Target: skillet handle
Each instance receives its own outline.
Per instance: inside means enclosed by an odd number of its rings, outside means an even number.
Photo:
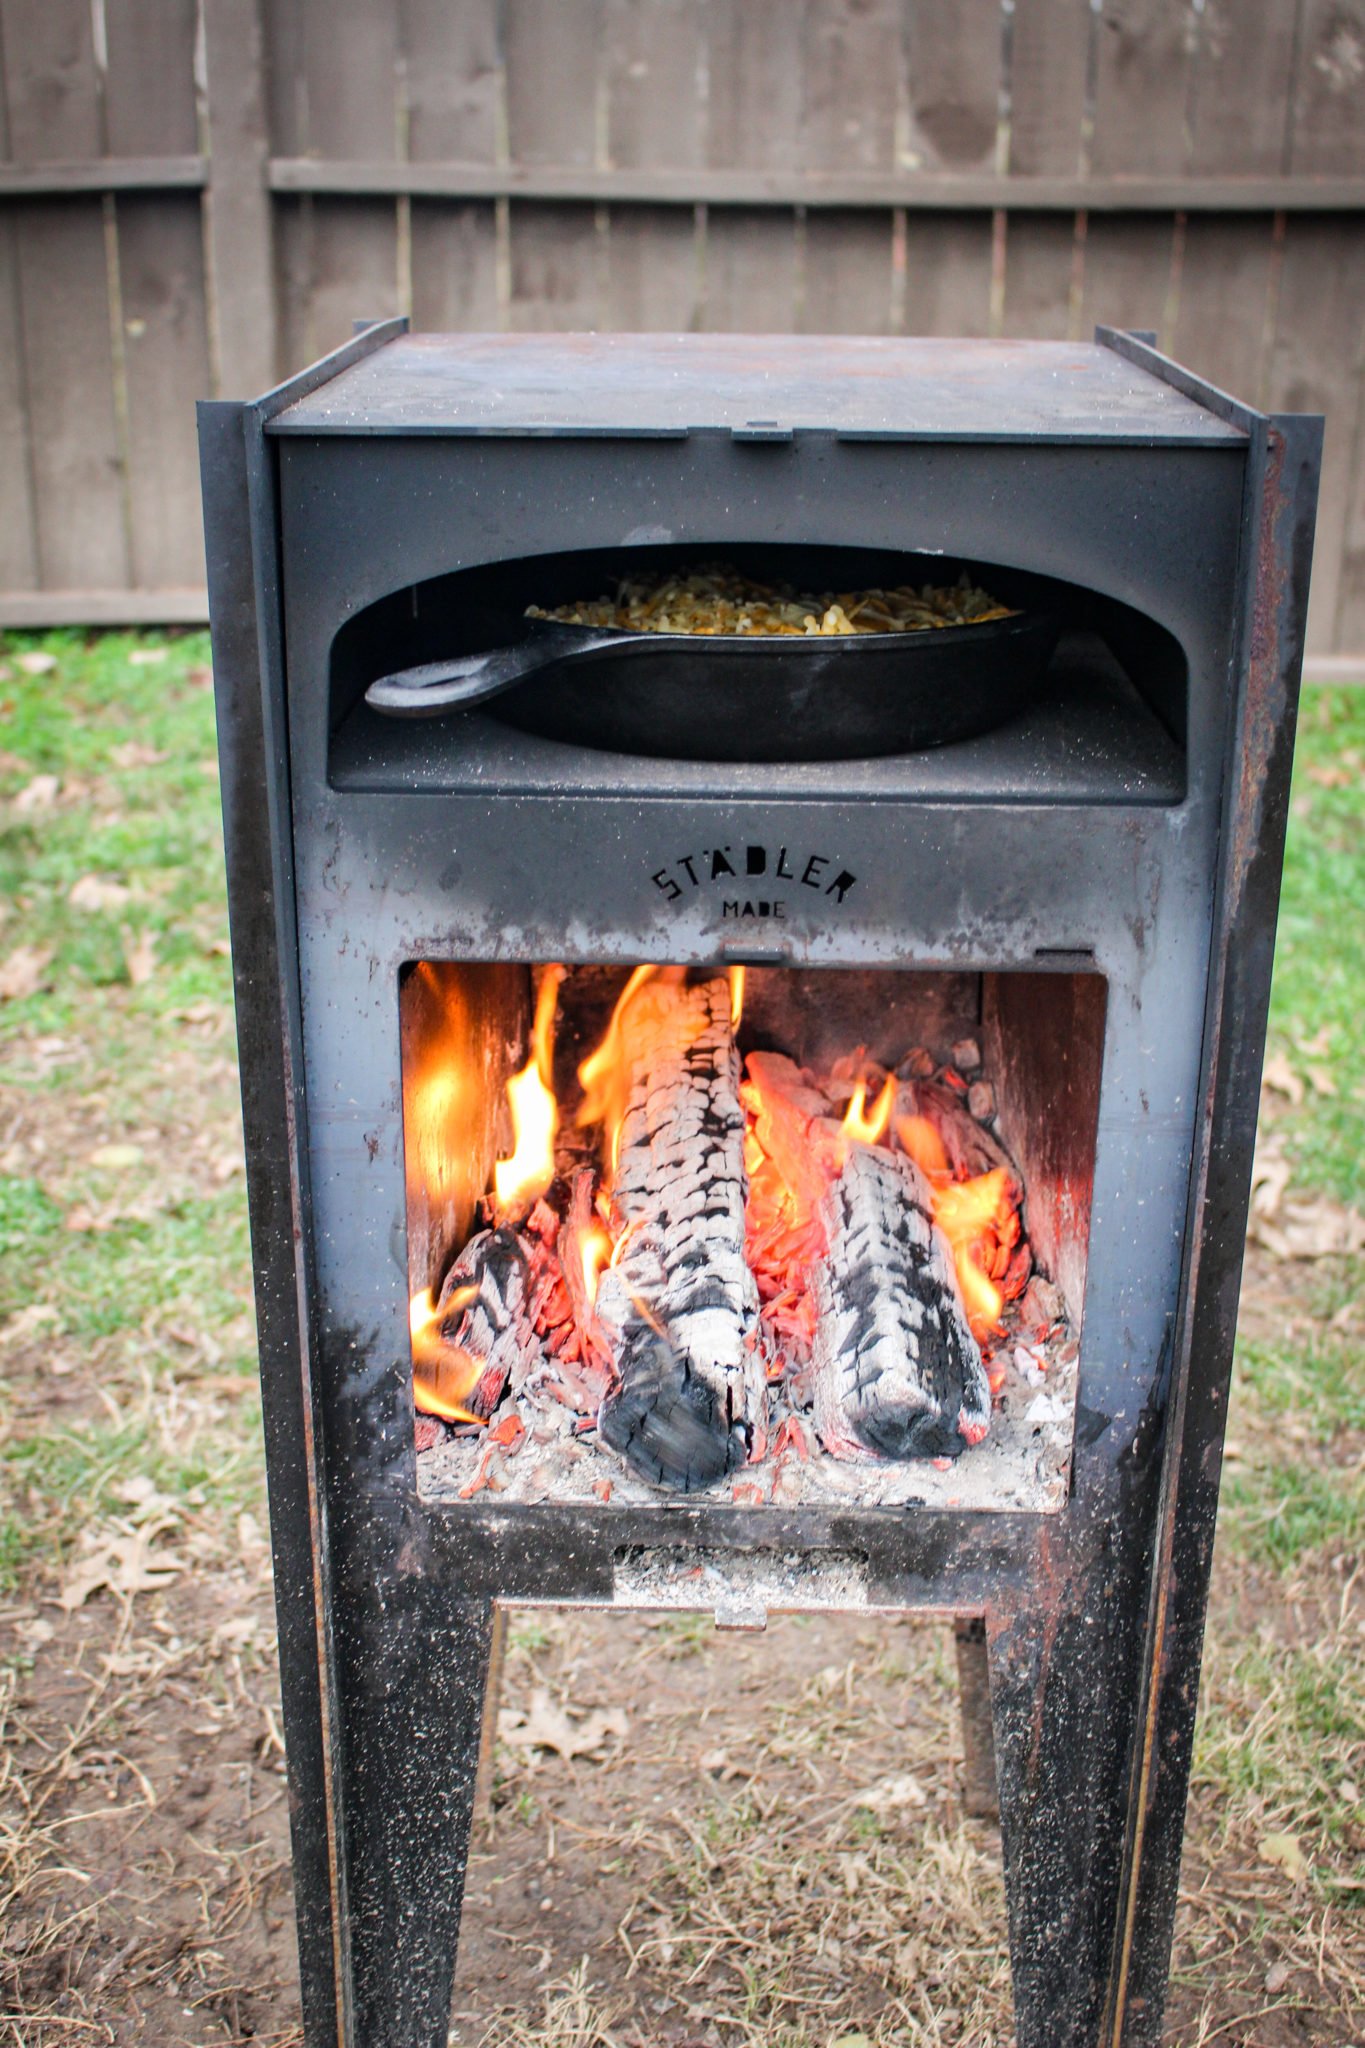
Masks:
[[[366,689],[365,700],[370,709],[397,718],[430,718],[453,708],[467,708],[497,695],[538,670],[589,643],[595,637],[581,632],[574,634],[572,647],[565,645],[565,636],[523,639],[511,645],[489,651],[414,666],[377,679]]]

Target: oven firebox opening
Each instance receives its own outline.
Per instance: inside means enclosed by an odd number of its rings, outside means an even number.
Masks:
[[[853,969],[513,966],[421,960],[400,981],[411,1344],[419,1488],[426,1498],[638,1504],[686,1494],[728,1505],[934,1505],[1054,1511],[1066,1497],[1073,1431],[1104,1022],[1104,983],[1096,973],[946,973]]]

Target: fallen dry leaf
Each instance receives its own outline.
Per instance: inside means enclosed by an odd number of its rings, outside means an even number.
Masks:
[[[136,666],[155,665],[164,662],[167,656],[167,649],[163,647],[146,647],[132,650],[128,656],[129,663]]]
[[[130,983],[134,987],[143,986],[151,979],[156,967],[156,935],[149,931],[144,931],[134,942],[124,941],[124,960]]]
[[[578,1756],[599,1754],[609,1734],[624,1740],[628,1727],[628,1718],[622,1710],[593,1710],[575,1721],[567,1711],[556,1706],[545,1688],[534,1689],[528,1710],[505,1709],[498,1713],[497,1737],[509,1747],[553,1751],[569,1761]]]
[[[78,1204],[63,1217],[63,1225],[66,1230],[75,1233],[103,1232],[111,1227],[110,1221],[99,1216],[86,1205]]]
[[[97,912],[120,906],[129,899],[131,892],[125,885],[96,874],[88,874],[79,878],[68,892],[68,902],[80,909]]]
[[[1307,1078],[1316,1092],[1321,1095],[1331,1097],[1337,1096],[1339,1092],[1336,1081],[1330,1070],[1320,1065],[1314,1064],[1306,1067]]]
[[[35,776],[18,792],[13,800],[15,812],[27,815],[51,808],[55,804],[60,788],[60,782],[57,776],[45,773]]]
[[[95,1149],[88,1157],[88,1163],[96,1168],[122,1170],[138,1165],[143,1159],[143,1151],[139,1146],[127,1143],[111,1142]]]
[[[880,1814],[910,1808],[919,1808],[927,1805],[928,1795],[916,1779],[908,1774],[899,1774],[882,1779],[856,1796],[854,1803],[857,1807]]]
[[[26,1342],[45,1328],[60,1324],[60,1311],[53,1305],[45,1303],[34,1303],[14,1313],[0,1327],[0,1350]]]
[[[1288,1833],[1271,1833],[1261,1838],[1258,1844],[1258,1852],[1264,1862],[1283,1871],[1295,1883],[1307,1876],[1310,1868],[1297,1835]]]
[[[136,767],[162,764],[170,758],[168,753],[136,741],[130,741],[121,744],[111,750],[110,758],[118,767],[126,769]]]
[[[1285,1096],[1296,1106],[1302,1104],[1305,1098],[1304,1082],[1283,1053],[1275,1053],[1264,1062],[1261,1085]]]
[[[20,946],[0,966],[0,1000],[20,1000],[37,992],[44,984],[44,973],[53,956],[53,949],[33,946]]]
[[[56,657],[50,653],[39,650],[34,650],[18,654],[14,659],[16,666],[24,673],[32,677],[49,673],[58,666]]]
[[[1286,1199],[1280,1202],[1272,1218],[1253,1214],[1249,1236],[1274,1256],[1284,1259],[1313,1259],[1335,1255],[1352,1255],[1365,1249],[1365,1217],[1325,1196],[1303,1199]]]
[[[82,1553],[72,1562],[62,1582],[58,1604],[69,1613],[79,1608],[96,1592],[103,1589],[131,1598],[143,1592],[162,1590],[184,1566],[183,1561],[164,1551],[154,1552],[155,1540],[174,1524],[163,1518],[136,1525],[126,1522],[115,1523],[113,1533],[87,1532],[82,1541]]]

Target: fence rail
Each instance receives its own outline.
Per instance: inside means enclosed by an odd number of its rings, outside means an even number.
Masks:
[[[0,624],[195,618],[203,606],[192,400],[255,393],[346,336],[354,318],[404,311],[422,328],[700,328],[1081,336],[1097,321],[1148,329],[1199,372],[1268,407],[1327,412],[1328,442],[1309,633],[1320,656],[1365,655],[1365,0],[823,0],[0,0]]]

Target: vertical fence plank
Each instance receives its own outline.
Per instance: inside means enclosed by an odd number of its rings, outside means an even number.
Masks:
[[[396,66],[396,16],[388,0],[265,0],[271,141],[279,153],[333,158],[393,159],[397,149]],[[308,197],[280,205],[275,217],[275,276],[281,370],[287,374],[348,338],[356,318],[385,316],[395,311],[398,293],[395,203],[390,200]]]
[[[948,8],[932,0],[911,0],[905,11],[905,51],[911,168],[987,172],[995,167],[999,134],[1002,15],[1000,0],[963,0]]]
[[[705,0],[605,0],[604,45],[606,64],[606,157],[612,167],[661,167],[686,172],[705,161],[706,125],[703,95],[706,49]],[[678,207],[619,206],[612,212],[607,265],[607,297],[602,319],[607,327],[627,331],[683,331],[695,327],[700,317],[701,270],[694,212]]]
[[[132,581],[136,588],[193,587],[203,582],[204,566],[196,446],[190,430],[195,403],[210,387],[200,206],[191,195],[158,198],[129,195],[119,200],[118,239],[127,380],[132,532]]]
[[[1324,412],[1330,425],[1325,440],[1309,618],[1310,645],[1315,652],[1329,651],[1335,643],[1338,607],[1347,594],[1343,584],[1343,559],[1349,526],[1354,535],[1352,470],[1357,466],[1357,406],[1360,387],[1362,335],[1365,331],[1365,277],[1359,223],[1330,216],[1297,215],[1287,222],[1280,294],[1280,327],[1271,357],[1268,403],[1277,410]],[[1361,644],[1355,567],[1345,608]]]
[[[204,257],[200,204],[187,194],[119,196],[117,237],[126,385],[132,582],[136,588],[183,587],[199,583],[203,576],[200,497],[194,437],[189,431],[195,400],[208,394],[210,382],[204,300]],[[195,153],[198,135],[194,58],[197,21],[195,0],[121,0],[107,11],[106,131],[111,154]]]
[[[1008,336],[1041,339],[1066,339],[1070,333],[1072,284],[1076,255],[1076,229],[1073,215],[1010,213],[1007,226],[1002,331]]]
[[[305,0],[303,15],[308,149],[328,158],[392,159],[397,155],[397,23],[391,0]],[[326,351],[349,339],[355,319],[388,316],[398,308],[395,202],[379,199],[328,198],[312,200],[309,277],[310,353]]]
[[[1296,72],[1288,169],[1302,175],[1358,175],[1365,160],[1365,0],[1303,0],[1299,59]]]
[[[956,335],[981,338],[991,331],[992,225],[989,216],[913,212],[906,218],[905,305],[904,331],[913,335]]]
[[[0,212],[0,590],[27,590],[39,580],[29,432],[29,410],[22,354],[22,316],[15,223],[9,211]],[[0,90],[0,161],[11,160],[8,109],[4,92]],[[5,76],[4,19],[0,16],[0,80]]]
[[[900,55],[899,12],[890,0],[812,0],[805,13],[803,60],[804,97],[800,160],[809,169],[835,172],[849,168],[887,172],[895,165]],[[802,325],[811,332],[889,332],[892,320],[893,222],[889,213],[818,210],[807,214],[804,259]]]
[[[1008,170],[1021,176],[1075,175],[1084,159],[1089,51],[1096,19],[1087,0],[1016,0],[1010,40]],[[1008,217],[1004,253],[1002,332],[1012,336],[1061,339],[1070,335],[1080,310],[1072,304],[1078,258],[1076,218],[1012,211]]]
[[[46,588],[125,587],[128,576],[121,461],[115,412],[104,216],[98,197],[20,203],[13,208],[13,232],[34,486],[39,581]],[[11,146],[17,159],[34,163],[102,154],[100,99],[88,0],[3,0],[0,17],[6,60],[5,83]]]
[[[1187,165],[1193,72],[1197,45],[1194,32],[1196,17],[1188,0],[1105,0],[1098,24],[1090,163],[1093,175],[1176,174]],[[1180,245],[1174,221],[1157,216],[1090,215],[1084,235],[1083,328],[1098,322],[1155,329],[1163,346],[1169,346],[1168,309],[1173,301],[1173,269]]]
[[[204,44],[203,118],[210,181],[205,203],[209,343],[216,395],[244,399],[264,392],[275,380],[279,363],[277,314],[272,263],[272,222],[265,180],[267,144],[262,25],[258,0],[202,0]]]
[[[906,161],[911,168],[944,171],[988,171],[996,166],[1000,135],[1001,9],[998,0],[968,0],[949,10],[929,0],[912,0],[905,10],[903,30],[908,143]],[[913,334],[986,335],[991,327],[993,228],[990,217],[910,212],[905,233],[905,330]]]
[[[445,0],[401,0],[398,12],[407,152],[413,162],[452,160],[492,165],[497,161],[501,92],[496,0],[469,0],[455,8]],[[496,227],[493,205],[414,200],[411,209],[411,309],[414,328],[435,330],[491,330],[498,326]]]
[[[798,164],[802,93],[799,15],[789,0],[710,0],[708,45],[707,162],[713,168],[791,169]],[[704,325],[717,330],[791,331],[799,325],[801,273],[796,218],[786,211],[711,208],[706,221]]]
[[[1284,168],[1290,133],[1298,0],[1207,0],[1201,20],[1193,89],[1188,169],[1203,176],[1224,173],[1275,175]]]
[[[1013,174],[1074,176],[1081,161],[1085,115],[1089,48],[1095,18],[1088,0],[1016,0],[1013,18],[1010,90],[1009,166]]]
[[[1129,173],[1177,173],[1186,166],[1187,126],[1196,45],[1193,32],[1195,13],[1188,0],[1105,0],[1098,26],[1094,123],[1090,160],[1095,176]]]
[[[510,158],[515,164],[591,166],[600,159],[598,74],[604,25],[603,0],[504,0],[503,29]],[[601,324],[597,211],[589,206],[551,206],[514,202],[510,207],[510,318],[514,328],[589,329]]]
[[[1289,138],[1296,8],[1278,0],[1212,0],[1202,15],[1192,106],[1189,164],[1198,174],[1275,174],[1282,169]],[[1277,262],[1274,218],[1199,214],[1187,220],[1171,349],[1202,375],[1255,403],[1263,390]]]
[[[1272,389],[1275,402],[1290,407],[1304,390],[1315,392],[1328,417],[1309,629],[1312,650],[1365,648],[1365,369],[1361,366],[1365,339],[1365,234],[1360,223],[1314,221],[1311,216],[1296,216],[1287,223]],[[1287,167],[1297,175],[1365,174],[1365,4],[1357,0],[1304,0]]]

